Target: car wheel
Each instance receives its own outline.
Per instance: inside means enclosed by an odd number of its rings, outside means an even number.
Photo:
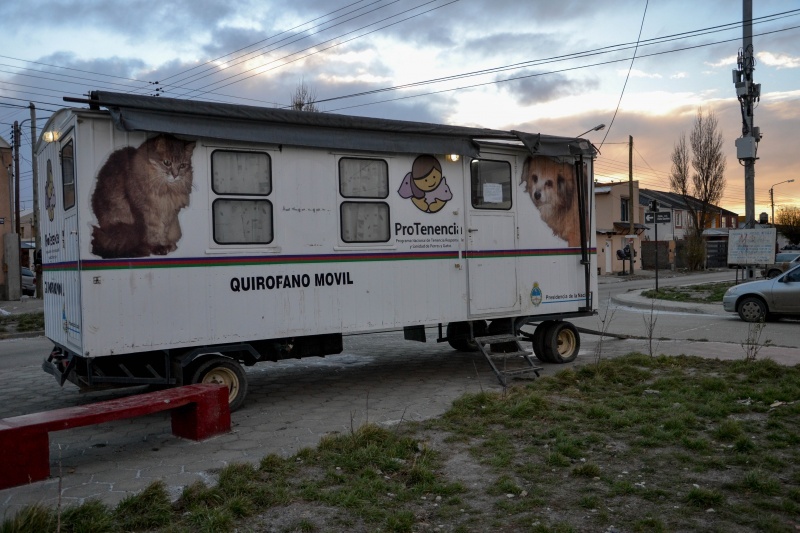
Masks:
[[[782,273],[782,270],[773,269],[769,271],[768,270],[767,277],[768,279],[772,279],[776,277]]]
[[[532,338],[532,348],[536,357],[542,362],[551,363],[555,363],[549,356],[545,349],[544,340],[546,333],[555,322],[551,320],[546,320],[537,325]]]
[[[580,347],[580,336],[574,325],[568,322],[554,322],[548,329],[544,337],[544,351],[552,362],[560,364],[572,362],[577,358]]]
[[[512,331],[512,320],[505,318],[503,319],[496,319],[491,321],[487,329],[487,335],[501,335],[506,334],[511,335],[517,333]],[[506,353],[517,352],[519,348],[516,342],[507,342],[505,343],[496,343],[491,345],[491,351],[495,353]]]
[[[230,411],[232,412],[238,409],[243,403],[247,394],[248,386],[246,375],[241,365],[236,361],[228,358],[220,357],[215,357],[201,364],[194,373],[191,379],[191,384],[200,383],[210,383],[224,385],[228,388],[229,392],[228,398]]]
[[[759,298],[750,296],[743,299],[738,306],[738,313],[741,319],[747,322],[761,322],[766,320],[767,314],[768,312],[766,304]]]
[[[478,345],[469,337],[470,331],[468,322],[454,322],[448,323],[446,333],[448,343],[454,350],[465,352],[473,352],[478,351]],[[484,320],[478,320],[473,322],[473,335],[477,337],[486,335],[487,325]]]

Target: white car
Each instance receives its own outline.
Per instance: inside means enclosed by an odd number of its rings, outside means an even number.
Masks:
[[[23,295],[34,296],[36,287],[36,279],[35,275],[31,269],[25,267],[21,267],[21,289]]]
[[[758,322],[780,317],[793,315],[800,317],[800,264],[774,278],[755,281],[739,284],[728,289],[723,298],[723,307],[725,311],[738,313],[741,319],[748,322]]]
[[[800,252],[784,252],[776,254],[775,263],[766,266],[761,271],[762,276],[766,278],[773,278],[795,266],[800,264]]]

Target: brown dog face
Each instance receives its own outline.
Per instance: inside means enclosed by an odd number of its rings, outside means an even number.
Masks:
[[[529,156],[524,163],[521,178],[521,183],[525,183],[525,192],[529,194],[534,204],[540,211],[543,217],[547,218],[556,213],[568,210],[572,207],[575,194],[575,185],[574,170],[572,165],[559,163],[549,158],[542,156]]]

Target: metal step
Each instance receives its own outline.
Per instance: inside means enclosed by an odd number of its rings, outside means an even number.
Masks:
[[[533,373],[539,378],[539,372],[543,369],[540,367],[535,367],[533,368],[527,368],[510,371],[502,371],[502,375],[512,377]]]
[[[475,341],[480,344],[496,344],[508,342],[517,342],[523,339],[514,335],[504,334],[500,334],[502,335],[497,335],[474,337]]]
[[[528,351],[515,351],[513,352],[488,352],[487,355],[495,360],[503,360],[518,357],[530,356],[532,353]]]
[[[476,337],[474,339],[479,349],[487,360],[502,386],[507,386],[510,379],[514,377],[518,377],[533,373],[538,377],[542,368],[536,366],[531,358],[531,352],[524,350],[520,343],[523,339],[515,335],[505,334]],[[491,345],[507,345],[511,343],[516,346],[516,350],[509,352],[491,352]],[[511,360],[515,363],[514,368],[505,368],[505,364]],[[520,363],[525,366],[520,367]]]

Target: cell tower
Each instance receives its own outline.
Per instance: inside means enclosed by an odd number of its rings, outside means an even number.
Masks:
[[[760,100],[761,85],[753,82],[753,73],[755,66],[755,60],[752,41],[752,0],[743,0],[743,46],[738,53],[738,68],[733,71],[733,80],[737,96],[740,103],[742,116],[742,136],[736,139],[737,157],[745,169],[745,194],[746,228],[754,228],[755,220],[755,195],[754,190],[755,168],[755,162],[757,158],[757,148],[762,136],[759,127],[754,126],[754,104]]]

